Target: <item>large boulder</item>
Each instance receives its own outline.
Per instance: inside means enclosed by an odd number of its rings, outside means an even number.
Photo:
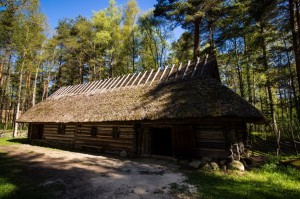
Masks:
[[[239,161],[233,161],[229,163],[228,166],[228,170],[235,170],[244,171],[245,169],[244,165]]]
[[[220,170],[219,165],[215,162],[211,162],[210,165],[214,171]]]
[[[202,164],[201,168],[199,169],[206,171],[212,171],[213,168],[212,168],[210,164],[206,162],[207,163]]]

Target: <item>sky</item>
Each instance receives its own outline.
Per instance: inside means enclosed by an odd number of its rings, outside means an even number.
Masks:
[[[91,18],[93,14],[93,11],[98,11],[107,7],[109,0],[40,0],[42,12],[46,14],[48,18],[48,22],[51,28],[53,29],[57,26],[60,19],[69,18],[73,19],[79,15],[89,18]],[[154,4],[156,4],[157,0],[137,0],[138,5],[141,11],[146,11],[149,9],[154,8]],[[117,5],[126,5],[127,0],[116,0]]]
[[[48,19],[48,24],[53,31],[58,24],[59,20],[66,18],[71,18],[73,19],[79,15],[89,18],[91,18],[93,14],[93,11],[98,11],[107,7],[109,0],[40,0],[41,6],[41,11],[46,15]],[[154,8],[154,4],[158,2],[155,0],[137,0],[138,5],[143,13],[149,9]],[[179,37],[183,31],[179,28],[174,31],[174,39]],[[128,0],[116,0],[117,5],[126,5]]]

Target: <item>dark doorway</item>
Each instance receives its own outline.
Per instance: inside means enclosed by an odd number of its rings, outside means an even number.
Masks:
[[[152,155],[167,156],[173,156],[172,141],[172,132],[171,128],[151,128],[151,151]]]
[[[44,128],[43,124],[30,124],[28,130],[28,138],[31,139],[42,139],[43,137],[43,126]]]

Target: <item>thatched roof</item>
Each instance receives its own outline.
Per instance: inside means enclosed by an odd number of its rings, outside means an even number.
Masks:
[[[242,121],[259,123],[267,121],[265,117],[255,108],[217,80],[203,75],[206,72],[205,67],[209,67],[204,62],[179,68],[177,68],[148,72],[139,75],[129,75],[113,79],[69,87],[65,87],[60,89],[46,100],[33,107],[23,114],[18,120],[18,122],[40,123],[62,123],[128,121],[154,120],[202,118],[211,118],[234,119]]]

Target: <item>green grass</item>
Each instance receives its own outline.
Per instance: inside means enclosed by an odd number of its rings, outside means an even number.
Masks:
[[[9,146],[17,144],[26,144],[28,143],[28,139],[26,138],[19,138],[15,139],[9,138],[0,138],[0,146]]]
[[[4,153],[0,151],[0,198],[3,199],[13,198],[16,199],[20,198],[25,199],[51,198],[55,198],[54,192],[55,193],[64,189],[64,186],[61,184],[54,184],[46,186],[39,185],[45,180],[42,178],[37,179],[34,175],[34,171],[29,171],[29,172],[25,170],[23,165],[17,164],[19,163],[9,157]]]
[[[195,185],[198,189],[197,197],[205,199],[217,199],[221,198],[224,199],[228,198],[243,199],[264,199],[268,198],[272,199],[281,198],[298,198],[300,194],[300,171],[294,168],[277,164],[273,162],[269,162],[260,168],[245,172],[205,172],[201,171],[197,172],[193,171],[187,173],[189,182]]]

